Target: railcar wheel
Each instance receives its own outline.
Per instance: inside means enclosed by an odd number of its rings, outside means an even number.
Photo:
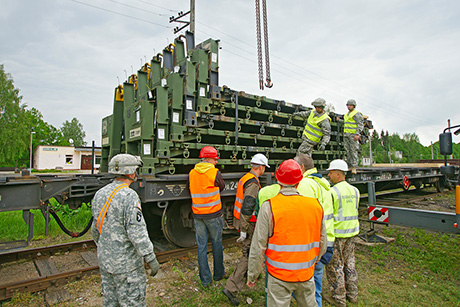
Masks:
[[[193,221],[191,210],[191,204],[188,202],[176,202],[174,203],[170,203],[167,208],[163,211],[162,222],[161,221],[163,233],[168,241],[180,247],[191,247],[196,245],[195,231],[192,231]]]

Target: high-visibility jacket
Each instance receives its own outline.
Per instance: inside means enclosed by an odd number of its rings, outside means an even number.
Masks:
[[[325,224],[327,232],[327,247],[333,247],[335,242],[334,227],[334,216],[333,199],[330,190],[330,185],[328,181],[323,177],[313,176],[312,174],[318,173],[316,168],[312,168],[304,173],[304,178],[302,179],[297,187],[297,189],[301,195],[318,199],[318,200],[323,208]]]
[[[308,118],[307,123],[303,132],[304,137],[305,136],[312,141],[316,143],[318,143],[321,139],[323,135],[323,133],[318,125],[318,123],[319,123],[326,119],[331,120],[327,113],[323,113],[320,117],[315,117],[315,114],[312,110]]]
[[[340,238],[346,238],[354,236],[359,233],[358,211],[360,194],[357,188],[351,185],[345,181],[341,181],[332,187],[331,190],[334,202],[334,219],[335,237]]]
[[[357,130],[358,124],[354,119],[353,117],[359,112],[356,110],[352,110],[354,111],[349,112],[344,115],[344,133],[357,134]]]
[[[268,240],[268,244],[265,254],[268,273],[274,277],[283,281],[290,282],[303,282],[311,279],[314,273],[314,267],[319,255],[319,251],[321,236],[321,230],[323,215],[323,210],[317,199],[296,195],[286,196],[280,193],[270,200],[271,208],[273,216],[273,234]]]
[[[282,187],[278,184],[271,184],[273,185],[266,186],[260,189],[257,196],[256,207],[254,211],[255,216],[257,217],[262,203],[272,198],[278,194],[281,188]]]
[[[210,169],[203,173],[201,173],[194,169],[191,170],[189,174],[190,186],[190,191],[192,199],[192,210],[195,215],[204,215],[214,213],[222,209],[222,206],[219,187],[215,187],[215,182],[218,169],[214,167]]]
[[[249,172],[246,174],[238,181],[236,197],[234,205],[234,209],[233,214],[235,218],[239,220],[240,218],[241,213],[241,209],[244,197],[244,188],[246,183],[250,180],[257,182],[258,183],[260,189],[260,183],[257,177],[253,173]],[[251,217],[250,222],[255,222],[256,220],[254,213],[253,213]]]

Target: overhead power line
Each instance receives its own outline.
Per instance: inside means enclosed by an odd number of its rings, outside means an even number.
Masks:
[[[367,98],[367,103],[372,107],[376,108],[385,112],[385,113],[417,123],[426,125],[432,123],[429,120],[413,114],[402,114],[396,113],[393,106],[389,106],[389,108],[384,108],[388,104],[383,101],[370,96],[364,93],[360,93],[353,89],[343,85],[335,81],[322,76],[319,74],[293,63],[271,54],[271,56],[300,70],[308,72],[313,75],[338,86],[351,92],[354,92],[353,96],[361,96]],[[284,69],[311,80],[323,86],[332,88],[332,90],[327,90],[320,86],[312,85],[316,87],[329,92],[334,92],[342,97],[349,98],[343,93],[327,84],[322,84],[320,81],[312,79],[302,72],[295,71],[284,66],[279,65]],[[255,51],[256,47],[240,39],[226,33],[201,22],[197,22],[208,28],[223,34],[248,46]],[[254,52],[249,51],[226,42],[226,43],[246,52],[253,54]],[[378,103],[371,103],[369,100],[372,100]],[[305,82],[299,79],[293,78],[301,82]],[[198,31],[209,35],[211,34],[200,31]],[[285,74],[290,77],[293,76]],[[238,54],[232,53],[238,56]],[[255,62],[252,59],[251,62]],[[249,60],[249,59],[242,57],[243,58]]]
[[[172,27],[167,26],[157,23],[147,20],[139,18],[129,15],[121,13],[107,9],[100,7],[96,6],[86,3],[75,0],[70,0],[70,1],[84,5],[101,10],[115,14],[129,18],[144,22],[158,26],[170,29]]]
[[[140,0],[136,0],[138,1],[145,4],[160,8],[170,12],[176,13],[180,11],[178,10],[174,10],[167,8],[154,4],[150,3],[151,2]]]
[[[134,6],[123,3],[118,1],[112,0],[106,0],[108,1],[125,6],[131,8],[144,12],[152,14],[163,17],[167,17],[170,15],[164,14],[163,14],[155,12],[141,8]]]

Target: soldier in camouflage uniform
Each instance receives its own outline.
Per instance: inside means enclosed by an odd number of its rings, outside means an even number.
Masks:
[[[99,190],[95,195],[92,204],[93,221],[92,234],[97,246],[97,253],[100,270],[103,299],[103,306],[146,306],[146,278],[144,266],[144,261],[150,265],[152,277],[159,271],[159,265],[146,229],[146,225],[142,214],[140,201],[136,192],[129,188],[129,184],[137,180],[136,169],[143,163],[140,159],[128,154],[119,154],[112,158],[109,164],[109,173],[118,175],[114,181]]]
[[[358,166],[359,160],[358,154],[359,152],[359,141],[360,135],[364,128],[364,123],[363,115],[355,109],[356,107],[356,101],[353,99],[349,99],[346,104],[349,111],[344,116],[344,145],[347,155],[347,161],[351,171],[354,174],[356,174],[356,167]]]
[[[358,210],[360,193],[357,188],[349,184],[345,180],[345,175],[348,170],[348,166],[346,162],[342,160],[335,160],[330,163],[330,167],[328,168],[330,180],[335,185],[330,189],[334,204],[334,233],[335,239],[332,259],[326,266],[326,274],[332,293],[332,298],[324,296],[325,299],[336,306],[346,306],[346,300],[356,304],[358,295],[358,275],[355,266],[355,257],[354,253],[355,245],[355,239],[359,232]]]
[[[313,146],[318,145],[318,151],[324,151],[326,147],[330,140],[331,131],[330,118],[324,110],[326,106],[326,101],[322,98],[318,98],[311,103],[315,108],[315,110],[299,112],[296,112],[292,115],[296,116],[297,115],[308,119],[302,137],[302,142],[298,149],[297,154],[305,154],[312,157]]]

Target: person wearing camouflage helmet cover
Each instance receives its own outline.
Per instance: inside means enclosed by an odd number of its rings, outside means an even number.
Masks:
[[[100,270],[103,299],[103,306],[146,306],[146,276],[144,266],[144,261],[150,266],[150,275],[154,276],[159,270],[159,265],[150,240],[148,234],[145,221],[143,217],[139,195],[128,186],[136,180],[136,170],[143,162],[137,157],[127,154],[120,154],[113,157],[109,163],[109,173],[114,174],[116,177],[113,182],[98,190],[93,198],[92,207],[93,218],[92,231],[93,238],[97,246],[97,253]]]
[[[330,118],[326,112],[325,113],[326,101],[322,98],[317,98],[311,104],[316,108],[314,110],[299,112],[295,112],[293,116],[300,116],[307,121],[302,137],[302,142],[297,151],[298,154],[305,154],[312,157],[313,148],[316,144],[319,151],[324,151],[330,140],[331,131]]]
[[[364,128],[364,121],[362,113],[358,112],[355,108],[356,108],[356,101],[353,99],[349,99],[346,104],[348,111],[344,116],[344,146],[346,151],[347,161],[351,171],[353,174],[357,174],[357,168],[359,161],[359,139],[362,132]]]

